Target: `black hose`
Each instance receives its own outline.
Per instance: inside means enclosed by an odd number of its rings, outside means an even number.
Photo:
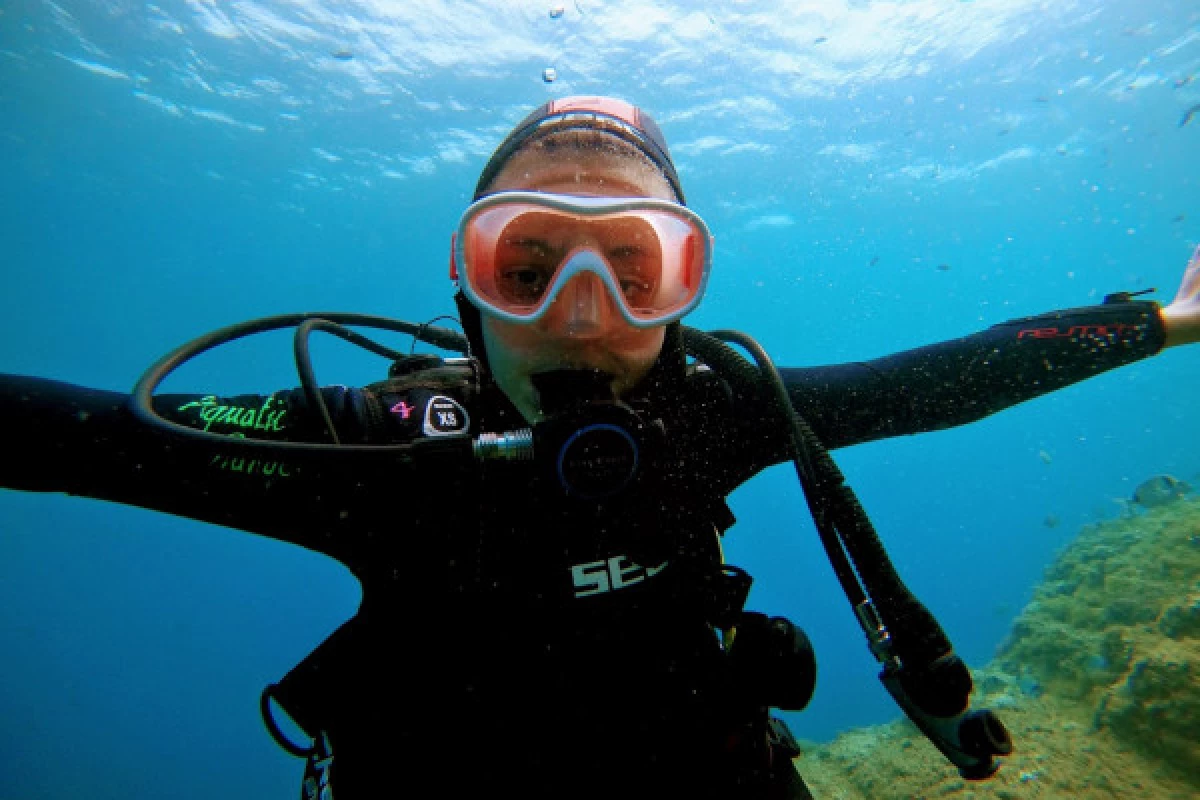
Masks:
[[[765,387],[779,417],[787,420],[793,462],[823,546],[841,586],[853,608],[869,598],[892,636],[892,650],[902,663],[914,666],[930,664],[952,652],[952,645],[937,620],[908,589],[895,570],[867,514],[834,461],[802,416],[795,411],[781,377],[763,348],[752,338],[738,331],[716,331],[708,334],[685,328],[685,346],[717,370],[731,370],[741,382]],[[758,364],[756,368],[722,343],[730,340],[748,351]]]
[[[330,453],[385,455],[403,462],[411,461],[415,452],[452,451],[471,447],[456,439],[422,440],[408,444],[376,445],[340,445],[334,451],[328,443],[279,441],[227,436],[186,426],[162,417],[153,407],[153,393],[166,378],[183,364],[201,354],[229,342],[263,332],[314,323],[305,330],[325,330],[386,357],[401,356],[398,352],[385,347],[340,326],[354,325],[405,333],[442,349],[463,353],[467,351],[467,338],[459,332],[437,327],[370,315],[339,312],[309,312],[260,318],[222,328],[199,337],[173,350],[154,363],[140,378],[132,391],[131,412],[151,428],[170,434],[220,446],[225,451],[240,449],[260,453],[282,453],[289,458],[305,454],[319,456]],[[308,360],[307,341],[302,341],[296,348],[298,370],[308,398],[323,413],[327,427],[335,442],[337,438]]]
[[[341,444],[326,403],[319,390],[319,385],[313,369],[308,344],[309,337],[315,329],[333,334],[349,342],[389,360],[395,362],[405,358],[403,354],[376,342],[354,331],[322,318],[313,318],[305,321],[297,326],[293,339],[293,346],[298,375],[307,400],[310,405],[318,409],[334,444]],[[414,334],[414,342],[418,339]]]
[[[791,453],[804,495],[821,541],[835,574],[852,606],[858,606],[867,596],[841,546],[836,532],[829,523],[829,515],[823,501],[824,493],[819,490],[814,468],[811,462],[813,449],[810,441],[799,435],[795,424],[789,424],[787,428]],[[725,377],[742,386],[762,387],[771,371],[778,378],[777,371],[760,346],[748,337],[746,343],[738,342],[754,355],[764,357],[767,367],[757,367],[738,354],[720,338],[724,332],[705,333],[692,328],[684,328],[685,349]],[[773,394],[772,401],[782,419],[784,414],[793,419],[799,418],[792,410],[784,387],[784,400],[779,399],[778,390]],[[835,466],[836,478],[840,481],[840,474]],[[818,443],[817,450],[823,450]]]

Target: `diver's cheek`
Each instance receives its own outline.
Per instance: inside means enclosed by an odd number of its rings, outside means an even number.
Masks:
[[[537,337],[525,326],[519,326],[485,317],[482,324],[484,343],[493,378],[496,384],[521,412],[528,422],[536,420],[536,396],[528,377],[531,357],[537,350]]]
[[[484,339],[488,350],[489,360],[494,360],[493,351],[513,362],[526,362],[544,352],[553,345],[553,339],[538,325],[517,324],[484,316],[483,321]]]

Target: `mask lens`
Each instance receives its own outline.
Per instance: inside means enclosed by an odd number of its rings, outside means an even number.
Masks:
[[[493,248],[490,282],[494,285],[493,299],[515,309],[537,307],[543,300],[561,262],[562,248],[555,241],[556,220],[553,215],[539,210],[526,210],[495,221],[498,229]]]
[[[635,317],[648,320],[678,313],[697,298],[703,287],[706,264],[706,234],[690,220],[662,211],[645,211],[640,215],[652,232],[651,238],[654,242],[654,279],[636,283],[631,280],[625,298],[627,307]]]
[[[477,302],[518,319],[533,319],[540,315],[569,279],[581,269],[595,272],[628,316],[638,322],[655,325],[686,308],[702,291],[707,263],[707,234],[693,219],[661,208],[573,211],[526,202],[495,203],[467,215],[461,230],[464,276]],[[579,258],[581,252],[600,257]]]

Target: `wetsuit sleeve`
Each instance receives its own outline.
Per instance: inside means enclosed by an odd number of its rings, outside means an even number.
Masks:
[[[340,515],[359,482],[352,470],[330,470],[307,458],[265,450],[252,452],[233,446],[246,438],[277,441],[330,441],[322,419],[306,407],[303,392],[296,390],[266,396],[250,395],[224,399],[213,396],[185,395],[155,397],[157,412],[187,427],[224,435],[213,442],[169,434],[145,424],[131,411],[129,395],[36,378],[0,374],[0,437],[7,456],[0,461],[0,486],[20,490],[61,492],[135,505],[271,536],[346,560],[357,534]],[[321,390],[343,441],[361,441],[366,435],[363,391],[339,387]]]
[[[907,351],[866,362],[811,368],[784,368],[780,370],[795,406],[826,446],[832,449],[893,436],[938,430],[975,421],[1003,409],[1154,354],[1163,348],[1166,336],[1156,302],[1115,302],[1102,305],[1064,310],[1002,323],[970,336]]]

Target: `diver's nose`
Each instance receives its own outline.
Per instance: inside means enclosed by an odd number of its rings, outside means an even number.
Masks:
[[[611,303],[606,287],[598,276],[589,272],[583,272],[571,278],[555,301],[559,326],[565,335],[572,337],[583,338],[599,335],[607,329],[612,311],[610,307]]]

